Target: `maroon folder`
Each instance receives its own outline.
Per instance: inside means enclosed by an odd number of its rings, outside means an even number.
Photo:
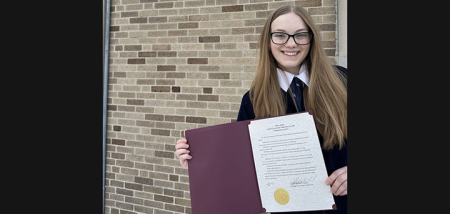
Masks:
[[[190,184],[191,206],[192,214],[258,214],[266,212],[261,202],[254,163],[252,149],[248,127],[249,121],[239,121],[230,123],[188,130],[185,131],[185,136],[188,141],[190,152],[193,158],[188,161],[188,169]]]
[[[265,213],[266,209],[262,205],[258,184],[257,176],[253,158],[253,153],[248,125],[254,120],[241,121],[200,128],[187,130],[184,132],[189,145],[190,153],[193,158],[188,161],[188,169],[190,185],[191,206],[192,214],[256,214]],[[298,112],[301,113],[308,113],[312,115],[311,111]],[[336,209],[335,204],[329,209],[324,210]]]

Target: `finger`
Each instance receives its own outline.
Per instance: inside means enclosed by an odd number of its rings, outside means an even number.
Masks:
[[[176,144],[175,148],[176,150],[181,149],[188,149],[189,147],[190,146],[186,143],[178,143],[180,144]]]
[[[177,140],[176,144],[187,144],[187,139],[183,138],[182,138],[178,140]]]
[[[179,158],[184,154],[186,154],[190,153],[190,151],[186,149],[179,149],[175,151],[176,156]]]
[[[336,195],[337,195],[347,189],[347,173],[345,172],[338,176],[334,182],[331,187],[331,192]]]
[[[185,133],[186,129],[184,129],[183,134],[184,138],[186,136]]]
[[[340,196],[347,195],[347,181],[346,181],[342,183],[333,194],[337,196]]]
[[[180,156],[180,160],[183,160],[184,161],[192,159],[192,158],[193,157],[188,154],[183,154],[181,155]]]
[[[187,154],[184,154],[180,156],[180,162],[183,167],[186,167],[187,165],[187,160],[193,159],[191,158],[193,157]]]
[[[340,168],[336,170],[326,179],[326,184],[328,185],[332,185],[334,181],[335,183],[336,178],[342,174],[347,172],[347,166]]]

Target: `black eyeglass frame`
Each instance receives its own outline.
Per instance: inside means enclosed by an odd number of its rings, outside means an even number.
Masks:
[[[302,32],[291,35],[283,32],[273,32],[269,33],[270,40],[275,44],[282,45],[288,42],[291,37],[293,38],[294,42],[298,45],[305,45],[310,44],[313,39],[314,34],[311,32]],[[294,36],[298,34],[302,34],[304,33],[308,33],[310,38],[309,37],[310,41],[308,43],[304,44],[300,44],[296,41]],[[273,39],[272,35],[276,33],[279,33],[284,34],[288,36],[288,39],[283,43],[275,43],[273,40]]]

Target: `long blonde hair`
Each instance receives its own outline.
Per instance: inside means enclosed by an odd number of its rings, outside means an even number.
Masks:
[[[279,85],[277,74],[277,62],[269,49],[271,40],[269,36],[272,22],[279,16],[292,12],[300,16],[308,26],[314,37],[311,42],[309,52],[303,62],[309,72],[310,78],[309,87],[305,87],[303,94],[306,111],[307,109],[312,111],[317,129],[323,137],[323,149],[330,149],[337,145],[341,148],[344,144],[344,138],[347,138],[347,79],[335,67],[328,58],[322,47],[319,36],[319,32],[309,14],[301,6],[283,6],[270,13],[261,32],[259,40],[259,59],[256,73],[250,89],[250,99],[252,103],[256,118],[262,118],[282,115],[286,115],[286,101]]]

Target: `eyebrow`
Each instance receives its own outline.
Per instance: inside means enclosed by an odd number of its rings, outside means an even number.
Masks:
[[[285,30],[281,29],[276,29],[272,32],[287,32]],[[309,31],[307,29],[298,29],[298,30],[294,32],[298,33],[296,32]]]

